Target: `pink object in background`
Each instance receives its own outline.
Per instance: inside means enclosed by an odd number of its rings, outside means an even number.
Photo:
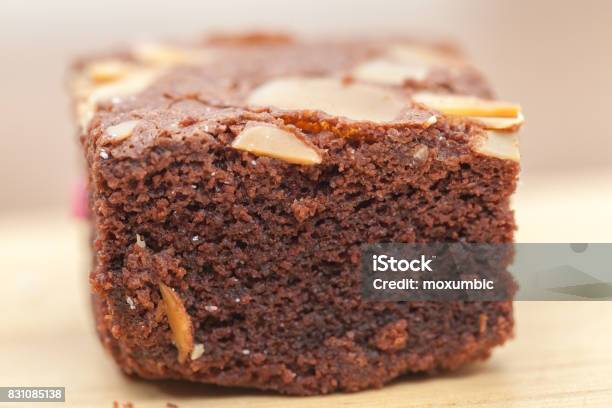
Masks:
[[[74,184],[71,193],[71,215],[75,217],[80,219],[84,219],[89,217],[88,197],[87,193],[85,180],[81,179]]]

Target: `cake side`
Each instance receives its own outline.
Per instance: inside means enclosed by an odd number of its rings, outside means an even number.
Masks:
[[[91,275],[100,335],[123,370],[148,378],[180,378],[226,385],[251,386],[297,394],[312,394],[379,386],[403,373],[455,368],[466,362],[486,357],[493,346],[504,342],[513,331],[511,302],[368,302],[361,299],[359,288],[359,246],[369,242],[511,242],[515,226],[508,200],[515,187],[519,165],[513,132],[521,124],[512,104],[494,106],[479,99],[440,98],[438,84],[427,88],[428,76],[398,82],[375,80],[381,52],[348,44],[330,46],[331,61],[320,60],[322,45],[262,44],[222,50],[216,45],[212,53],[234,56],[232,72],[220,71],[214,62],[165,66],[152,82],[122,99],[97,101],[85,122],[83,142],[88,162],[95,236],[96,266]],[[486,83],[469,68],[470,78],[479,78],[471,95],[491,96]],[[469,115],[448,115],[449,101],[469,110]],[[81,113],[91,108],[91,97],[76,97]],[[292,61],[266,70],[257,60]],[[296,52],[305,62],[295,63]]]

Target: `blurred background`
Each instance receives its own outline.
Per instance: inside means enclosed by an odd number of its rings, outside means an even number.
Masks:
[[[101,2],[66,0],[45,1],[3,0],[0,6],[0,47],[3,55],[0,67],[0,87],[2,94],[0,152],[0,212],[52,207],[67,208],[70,187],[82,170],[64,85],[66,67],[74,57],[89,50],[101,50],[133,39],[174,37],[188,38],[209,30],[281,29],[305,35],[395,32],[412,33],[419,36],[453,40],[460,44],[494,84],[500,97],[522,103],[527,119],[521,138],[525,183],[532,177],[561,179],[579,174],[612,174],[612,133],[609,118],[609,101],[612,94],[612,50],[610,46],[612,35],[612,1],[549,1],[423,0],[417,1],[395,0],[362,1],[348,0],[311,0],[304,2],[280,0],[237,0],[216,2],[195,0],[165,2],[108,0]]]

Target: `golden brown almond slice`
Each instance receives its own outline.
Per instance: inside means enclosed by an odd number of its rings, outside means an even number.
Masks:
[[[248,104],[262,106],[272,106],[284,110],[322,111],[330,115],[340,116],[359,121],[389,122],[397,119],[407,104],[396,94],[389,90],[366,84],[358,83],[344,83],[340,78],[310,78],[292,77],[278,79],[267,82],[255,89],[246,100]]]
[[[178,359],[179,363],[183,363],[190,354],[194,346],[192,328],[193,330],[191,319],[186,310],[182,301],[175,291],[161,282],[159,285],[162,297],[165,304],[169,325],[172,333],[175,345],[178,350]]]
[[[429,67],[416,63],[403,63],[381,58],[367,61],[357,67],[353,72],[353,77],[359,80],[394,85],[401,85],[407,80],[421,81],[425,79],[429,71]]]
[[[429,92],[418,92],[413,95],[413,100],[443,113],[450,115],[464,116],[485,117],[517,118],[521,110],[520,105],[509,102],[501,101],[486,100],[478,97],[458,95],[431,93]]]
[[[520,112],[517,117],[512,118],[490,117],[469,117],[478,121],[479,121],[483,124],[486,129],[495,130],[512,130],[516,128],[521,125],[524,121],[524,117]]]
[[[517,133],[511,132],[486,131],[485,136],[474,145],[474,150],[485,155],[505,160],[520,161],[519,143],[518,140]]]
[[[113,81],[125,76],[133,69],[132,65],[124,61],[110,59],[112,60],[103,60],[94,62],[88,65],[85,70],[89,76],[90,80],[96,83],[103,83]]]
[[[128,138],[132,135],[134,129],[140,122],[140,120],[128,120],[120,123],[116,125],[110,126],[105,130],[107,134],[113,142],[117,142],[122,141]]]
[[[299,137],[295,134],[267,124],[250,124],[232,141],[232,147],[259,155],[280,159],[287,162],[297,164],[311,165],[321,163],[322,159],[317,150],[307,144]]]

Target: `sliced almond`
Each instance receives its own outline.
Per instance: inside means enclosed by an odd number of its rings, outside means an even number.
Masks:
[[[123,97],[133,95],[140,92],[150,85],[153,81],[160,73],[160,71],[155,69],[138,69],[118,81],[96,87],[93,92],[89,95],[89,101],[97,103],[106,100],[117,97]]]
[[[83,131],[87,129],[89,123],[93,117],[95,112],[95,105],[91,104],[87,102],[82,102],[78,104],[76,109],[77,111],[78,121]]]
[[[431,92],[420,92],[413,95],[413,100],[446,114],[451,115],[463,116],[486,117],[517,118],[521,110],[520,105],[509,102],[486,100],[478,97],[458,95],[430,93]]]
[[[394,44],[386,48],[386,55],[390,58],[406,63],[417,64],[425,64],[431,67],[436,65],[445,66],[451,66],[464,65],[465,63],[457,57],[451,54],[440,51],[430,47],[426,47],[410,44]]]
[[[181,50],[177,48],[158,43],[143,43],[136,46],[133,50],[134,56],[141,62],[153,64],[178,64],[186,62],[188,58],[187,54]]]
[[[438,122],[437,121],[438,119],[436,115],[431,115],[424,123],[424,124],[427,128],[428,127],[433,125]]]
[[[106,129],[106,133],[108,134],[112,141],[119,142],[117,141],[122,141],[128,138],[132,135],[134,128],[141,122],[138,120],[131,120],[125,121],[120,123],[116,125],[111,126]]]
[[[276,127],[264,124],[247,126],[232,142],[232,147],[258,155],[271,157],[283,160],[290,163],[310,165],[321,163],[322,159],[319,153],[312,147],[307,144],[296,135],[288,131],[280,129]]]
[[[516,128],[521,125],[524,121],[524,117],[520,112],[517,117],[511,118],[489,117],[470,117],[473,119],[480,121],[484,125],[486,129],[495,130],[510,130]]]
[[[95,112],[97,103],[117,97],[124,97],[141,92],[147,87],[170,66],[183,64],[202,63],[215,58],[216,54],[212,49],[198,48],[191,49],[168,46],[161,44],[152,43],[150,44],[142,44],[134,48],[133,52],[136,62],[131,62],[114,59],[101,60],[90,63],[81,73],[71,80],[72,93],[77,100],[77,112],[82,129],[86,129]]]
[[[407,44],[394,44],[387,47],[379,58],[368,61],[360,65],[354,70],[353,75],[356,78],[365,81],[394,85],[402,85],[406,80],[423,81],[427,76],[431,69],[438,66],[445,67],[446,69],[455,70],[466,64],[463,61],[447,53],[442,52],[433,48]]]
[[[178,359],[179,363],[184,363],[194,347],[193,341],[192,324],[191,319],[186,310],[182,301],[175,291],[161,282],[159,285],[162,297],[166,307],[166,313],[175,344],[178,350]]]
[[[340,116],[359,121],[387,122],[397,119],[404,108],[406,104],[399,96],[389,90],[366,84],[358,83],[344,83],[340,78],[307,78],[294,77],[277,79],[265,83],[254,90],[247,99],[247,104],[263,106],[272,106],[285,110],[292,110],[321,111],[331,115]]]
[[[98,103],[115,98],[125,97],[139,93],[145,89],[160,75],[162,71],[158,69],[148,69],[140,68],[130,72],[129,74],[115,81],[99,85],[88,89],[86,88],[80,90],[83,100],[77,105],[77,111],[81,125],[85,129],[93,116]]]
[[[505,160],[520,161],[519,144],[517,134],[518,133],[510,132],[486,131],[486,136],[481,139],[474,147],[474,150],[485,155]]]
[[[157,65],[178,65],[196,63],[208,61],[214,57],[213,50],[202,48],[197,49],[193,48],[185,48],[172,46],[159,43],[143,43],[138,45],[133,49],[133,53],[136,59],[146,64]]]
[[[353,72],[353,77],[359,80],[394,85],[401,85],[407,80],[421,81],[425,79],[429,71],[429,67],[416,63],[403,63],[380,58],[368,61],[358,66]]]
[[[110,82],[118,79],[128,74],[133,67],[128,62],[112,59],[110,60],[104,60],[93,62],[86,67],[86,71],[93,82],[98,83]]]

